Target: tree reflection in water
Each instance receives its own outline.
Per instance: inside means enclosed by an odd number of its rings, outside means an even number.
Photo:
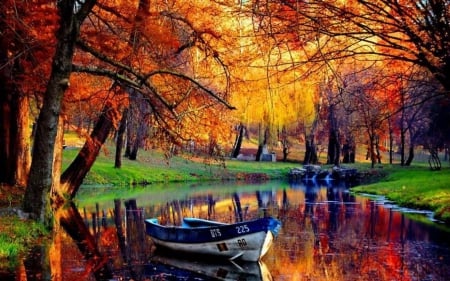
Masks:
[[[93,214],[82,217],[73,205],[58,211],[55,216],[59,222],[50,249],[38,248],[33,250],[33,256],[40,256],[38,260],[25,259],[17,276],[27,276],[19,280],[128,280],[176,280],[180,279],[211,280],[211,271],[216,279],[224,276],[260,280],[292,280],[375,280],[379,281],[402,280],[446,280],[450,273],[450,247],[447,239],[449,232],[432,225],[414,221],[404,214],[386,206],[377,201],[351,195],[345,186],[330,185],[322,187],[315,184],[299,184],[277,188],[262,188],[262,185],[248,186],[225,192],[208,190],[203,192],[197,187],[187,196],[180,199],[175,193],[168,195],[167,200],[147,203],[153,196],[150,190],[148,197],[139,197],[139,201],[115,200],[112,208],[87,205],[88,212]],[[148,217],[157,217],[168,223],[177,224],[184,217],[191,216],[227,222],[250,219],[258,216],[271,215],[279,218],[283,225],[278,237],[261,264],[240,264],[236,266],[229,263],[206,262],[189,256],[183,259],[177,254],[156,252],[144,230],[144,214]],[[247,274],[256,269],[256,274]],[[90,221],[90,228],[85,224]]]

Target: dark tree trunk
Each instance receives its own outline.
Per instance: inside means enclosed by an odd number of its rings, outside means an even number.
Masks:
[[[375,150],[375,142],[374,137],[370,136],[369,139],[369,141],[367,153],[366,160],[370,158],[371,162],[371,168],[374,168],[375,166],[376,161]]]
[[[137,158],[137,154],[139,147],[139,140],[137,137],[134,141],[133,145],[131,146],[131,150],[128,158],[131,160],[136,160]]]
[[[241,122],[238,127],[238,134],[236,137],[235,143],[233,147],[232,158],[236,158],[239,155],[243,139],[244,135],[245,129],[244,125]]]
[[[308,136],[305,130],[305,154],[303,163],[304,165],[311,164],[316,164],[318,161],[317,151],[315,141],[315,136],[316,132],[319,122],[319,117],[318,115],[320,110],[320,106],[321,105],[317,104],[316,115],[311,127],[311,130],[309,135]]]
[[[376,160],[378,164],[381,164],[381,156],[379,142],[379,138],[378,134],[375,138],[375,146],[376,156]]]
[[[430,169],[434,171],[442,169],[441,168],[441,163],[439,158],[437,149],[435,148],[430,148],[430,156],[428,161],[429,163]]]
[[[287,157],[289,153],[289,148],[288,146],[283,144],[283,145],[282,151],[283,157],[282,161],[285,162],[287,161]]]
[[[83,147],[70,165],[63,173],[61,176],[61,180],[59,192],[60,196],[65,196],[66,193],[71,199],[75,197],[76,193],[85,177],[94,163],[102,146],[106,140],[111,130],[120,120],[120,114],[118,110],[109,103],[107,103],[104,108],[90,136],[86,141]]]
[[[332,164],[336,166],[339,166],[340,162],[340,149],[339,136],[337,124],[337,121],[335,117],[334,109],[334,105],[330,105],[329,108],[328,120],[329,124],[329,134],[328,143],[327,160],[327,164]]]
[[[137,158],[137,154],[139,149],[142,145],[142,143],[144,139],[145,133],[147,126],[145,122],[140,122],[138,125],[136,136],[129,157],[130,160],[136,160]]]
[[[7,89],[5,82],[1,77],[0,80],[0,128],[0,166],[2,167],[2,171],[0,174],[0,182],[14,185],[14,174],[15,160],[14,139],[15,139],[13,126],[18,125],[14,121],[14,108],[18,106],[13,104],[19,102],[13,98],[17,95],[12,93],[11,89]]]
[[[407,159],[405,163],[405,166],[410,166],[414,158],[414,147],[412,144],[409,148],[409,154]]]
[[[122,163],[121,161],[122,157],[122,153],[124,138],[125,128],[126,130],[127,110],[129,109],[124,109],[123,113],[122,114],[122,118],[119,127],[117,135],[116,147],[115,162],[115,168],[121,168]]]
[[[256,161],[260,161],[262,154],[263,150],[263,146],[261,143],[258,147],[258,149],[256,155]]]
[[[400,145],[400,150],[401,162],[400,160],[401,166],[404,166],[405,164],[405,132],[403,128],[401,128],[401,133],[400,140],[401,138]]]
[[[405,136],[406,132],[405,123],[405,95],[404,91],[401,91],[400,93],[401,105],[401,109],[400,128],[400,153],[401,159],[400,163],[402,167],[405,163]]]
[[[336,131],[332,129],[333,130],[330,130],[329,136],[328,149],[327,164],[332,164],[336,166],[339,166],[340,158],[340,146],[338,136]]]
[[[393,150],[394,134],[391,122],[391,118],[388,118],[387,121],[388,121],[389,135],[389,164],[393,164]]]
[[[289,152],[289,144],[287,131],[285,126],[284,128],[283,126],[280,137],[280,141],[282,146],[283,160],[281,161],[285,162],[287,161],[287,157]]]
[[[29,119],[29,111],[28,98],[22,94],[10,77],[18,76],[21,72],[17,60],[10,68],[9,66],[6,48],[0,48],[0,65],[6,66],[0,69],[0,166],[3,170],[0,174],[0,182],[12,185],[26,186],[31,161],[30,144]],[[1,45],[4,45],[2,41]]]
[[[124,157],[129,158],[131,153],[132,138],[131,133],[129,129],[130,129],[130,126],[127,122],[127,129],[126,140]]]
[[[36,135],[33,146],[33,155],[29,176],[29,180],[23,201],[23,207],[24,211],[30,213],[31,217],[38,219],[47,224],[51,224],[50,199],[49,193],[52,185],[53,161],[55,140],[57,132],[59,115],[61,110],[62,98],[68,86],[69,81],[69,77],[72,71],[72,61],[76,43],[79,33],[79,27],[84,19],[90,11],[95,2],[87,0],[80,4],[84,6],[79,13],[74,14],[74,2],[70,1],[60,1],[57,3],[60,19],[60,25],[57,34],[58,41],[53,59],[52,69],[37,122],[36,127]]]
[[[318,162],[317,151],[316,146],[314,142],[314,138],[310,136],[309,140],[306,141],[305,146],[306,146],[305,155],[303,163],[304,165],[311,164],[315,164]]]
[[[150,110],[147,103],[142,102],[143,98],[141,94],[137,92],[132,89],[129,90],[130,100],[130,106],[128,111],[127,128],[127,142],[125,154],[125,157],[127,157],[131,160],[136,160],[138,151],[143,141],[146,134],[147,125],[146,121],[146,117],[150,112]]]
[[[256,156],[256,161],[261,161],[264,148],[264,146],[266,146],[269,140],[270,134],[268,126],[264,131],[262,142],[260,140],[260,144],[259,144]]]

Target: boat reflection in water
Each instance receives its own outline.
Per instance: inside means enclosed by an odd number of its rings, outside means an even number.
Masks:
[[[405,213],[390,203],[376,199],[356,196],[350,193],[345,185],[331,184],[324,186],[300,183],[288,185],[269,182],[256,185],[199,185],[182,187],[175,185],[165,185],[161,187],[126,189],[126,195],[111,201],[112,190],[87,188],[85,195],[77,200],[78,206],[59,210],[55,215],[57,222],[50,244],[30,253],[18,267],[15,276],[9,275],[5,278],[0,274],[0,280],[51,280],[34,278],[31,276],[51,276],[52,281],[65,281],[95,280],[99,281],[124,280],[287,280],[346,280],[409,281],[420,280],[447,281],[450,274],[450,243],[448,239],[450,231],[442,225],[422,222],[423,214],[415,215],[410,211]],[[181,225],[183,218],[190,217],[219,221],[225,223],[234,223],[272,215],[281,221],[282,227],[273,245],[263,259],[264,263],[239,261],[235,264],[228,261],[203,260],[193,254],[173,253],[157,248],[145,231],[145,219],[155,217],[165,224]]]
[[[242,261],[236,262],[210,259],[206,260],[199,257],[194,260],[179,258],[159,253],[150,259],[150,264],[144,269],[144,276],[151,278],[158,276],[164,280],[229,280],[266,281],[273,280],[271,275],[267,267],[262,261],[256,262],[246,262]]]

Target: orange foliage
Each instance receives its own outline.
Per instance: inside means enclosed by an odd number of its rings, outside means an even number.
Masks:
[[[5,22],[8,28],[2,32],[3,39],[5,44],[9,45],[8,48],[10,63],[19,62],[20,75],[14,79],[24,93],[31,95],[35,95],[44,91],[50,72],[52,55],[54,51],[56,41],[55,32],[58,26],[58,22],[59,18],[56,12],[55,4],[48,1],[13,1],[7,0],[2,2],[3,8],[6,12]]]

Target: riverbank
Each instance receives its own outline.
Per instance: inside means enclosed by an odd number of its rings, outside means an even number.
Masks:
[[[167,160],[162,153],[151,151],[141,151],[138,160],[134,161],[123,159],[121,169],[114,168],[114,155],[106,147],[98,158],[85,180],[83,184],[88,185],[113,185],[117,186],[146,185],[150,188],[153,183],[207,181],[213,180],[238,181],[252,181],[276,179],[287,179],[288,173],[291,168],[302,166],[298,163],[268,162],[251,162],[232,160],[205,159],[200,157],[191,156],[187,158],[177,156]],[[370,163],[358,163],[347,167],[354,167],[378,183],[366,184],[352,188],[353,193],[369,193],[382,195],[394,201],[399,205],[419,209],[425,209],[434,211],[437,219],[444,221],[450,225],[450,169],[448,165],[440,171],[430,171],[426,164],[418,164],[411,167],[402,167],[398,165],[384,165],[370,170]],[[32,222],[19,219],[14,213],[0,212],[0,273],[5,264],[11,264],[10,260],[15,260],[26,249],[26,245],[32,244],[44,234],[39,225],[30,229]],[[0,190],[0,209],[5,210],[20,206],[24,190],[19,188],[1,185]],[[77,154],[78,149],[66,149],[64,153],[63,166],[67,166]]]
[[[422,210],[432,210],[435,214],[435,218],[450,225],[450,169],[447,164],[442,170],[436,171],[430,171],[429,167],[425,164],[417,164],[410,167],[402,167],[398,165],[387,165],[383,166],[387,176],[375,183],[353,187],[352,191],[358,193],[367,193],[385,196],[389,200],[393,201],[400,206],[405,207]]]
[[[15,214],[8,214],[4,213],[0,217],[0,276],[5,273],[18,267],[19,260],[19,256],[26,252],[27,248],[31,245],[38,243],[48,236],[49,232],[42,224],[29,220],[22,220]]]
[[[226,159],[222,161],[211,159],[205,159],[192,156],[188,158],[174,157],[169,160],[165,158],[163,154],[153,151],[141,151],[139,159],[134,162],[124,158],[122,169],[113,169],[113,156],[105,150],[99,157],[84,183],[89,184],[102,184],[106,183],[115,185],[148,184],[163,182],[217,180],[247,180],[270,179],[285,179],[290,169],[302,165],[298,163],[239,161]],[[441,171],[430,171],[428,164],[418,162],[409,167],[403,167],[397,164],[393,165],[381,165],[374,169],[370,169],[370,163],[359,163],[346,166],[355,168],[372,181],[377,183],[363,184],[352,189],[355,192],[382,195],[402,206],[418,209],[424,209],[433,211],[437,219],[445,222],[450,225],[450,167],[445,162]],[[76,155],[77,150],[66,150],[63,157],[69,161]]]

